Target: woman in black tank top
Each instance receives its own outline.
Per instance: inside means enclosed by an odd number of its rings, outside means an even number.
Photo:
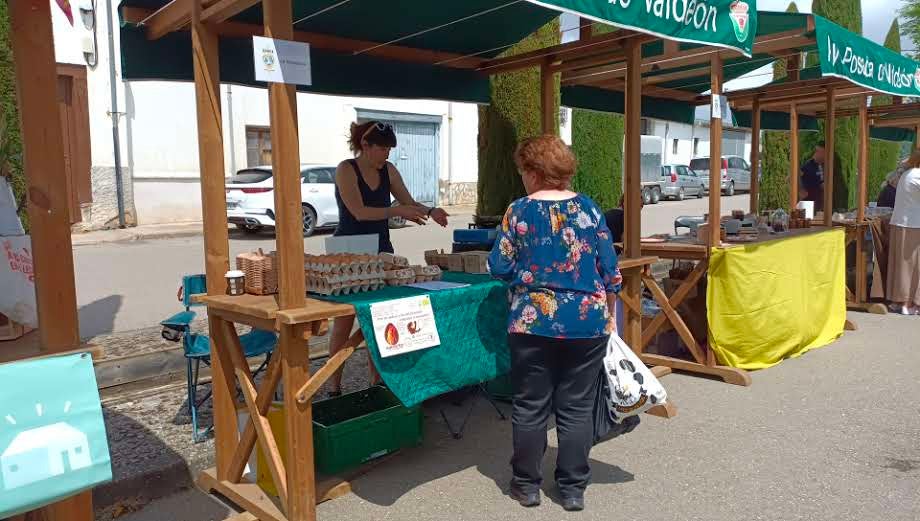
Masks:
[[[378,252],[393,252],[388,223],[390,217],[398,216],[418,224],[425,224],[429,217],[444,228],[447,224],[448,214],[441,208],[429,208],[415,201],[407,189],[396,167],[387,161],[391,149],[396,146],[396,135],[391,125],[373,121],[359,125],[352,124],[348,144],[355,157],[340,163],[336,169],[335,194],[338,207],[339,223],[334,235],[339,236],[376,234],[379,239]],[[330,339],[331,356],[340,350],[350,336],[354,323],[354,317],[346,317],[335,320]],[[342,373],[340,369],[331,379],[331,396],[341,394],[341,383]],[[368,356],[372,383],[379,379]],[[391,207],[391,195],[399,202],[399,206]]]

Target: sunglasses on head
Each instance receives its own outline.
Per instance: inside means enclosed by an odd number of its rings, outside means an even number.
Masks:
[[[369,126],[362,136],[362,141],[365,140],[372,130],[376,129],[379,132],[385,132],[388,130],[392,132],[393,128],[391,124],[387,123],[378,122],[374,122],[374,124]]]

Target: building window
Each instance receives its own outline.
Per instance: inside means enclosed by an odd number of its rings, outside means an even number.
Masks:
[[[700,138],[693,138],[693,155],[696,156],[699,154],[699,144]]]
[[[678,154],[679,143],[679,139],[673,139],[672,148],[672,154]]]
[[[252,168],[260,166],[269,165],[272,163],[272,146],[270,129],[265,127],[256,127],[246,126],[247,155],[247,167]]]

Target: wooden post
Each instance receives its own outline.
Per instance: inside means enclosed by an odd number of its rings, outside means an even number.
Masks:
[[[296,91],[293,85],[273,83],[269,87],[270,117],[273,148],[272,160],[275,188],[276,232],[279,266],[279,306],[281,310],[301,308],[305,305],[304,253],[297,109]],[[316,486],[315,482],[311,403],[300,404],[295,395],[309,379],[310,371],[309,349],[304,339],[305,327],[284,325],[281,329],[278,347],[281,360],[284,398],[286,440],[285,461],[288,495],[285,511],[288,521],[314,521],[316,517]],[[292,0],[273,0],[262,2],[266,37],[293,40]]]
[[[636,258],[641,256],[641,99],[641,45],[634,39],[629,39],[625,42],[627,63],[625,94],[625,144],[624,221],[624,252],[626,258]],[[625,314],[623,338],[634,350],[641,350],[641,313],[627,308]],[[634,302],[641,302],[641,279],[638,275],[626,278],[626,296]]]
[[[57,101],[57,72],[54,53],[50,6],[48,0],[21,0],[8,3],[11,20],[11,32],[20,112],[24,163],[27,180],[28,206],[35,277],[36,299],[42,350],[49,353],[71,350],[79,346],[79,336],[69,206],[65,168],[63,138]]]
[[[790,155],[789,204],[790,210],[795,208],[799,200],[799,156],[798,129],[799,125],[798,120],[798,111],[797,106],[793,103],[790,108]]]
[[[826,107],[827,113],[825,123],[825,147],[824,180],[823,209],[824,225],[828,227],[832,225],[834,179],[835,136],[836,114],[836,103],[835,88],[832,86],[827,88],[827,98]]]
[[[717,248],[721,243],[721,184],[722,162],[721,152],[722,130],[722,118],[711,117],[716,109],[721,111],[721,107],[711,106],[710,131],[710,184],[709,207],[709,221],[710,245]],[[722,96],[723,65],[720,53],[713,53],[711,60],[711,92],[715,101]]]
[[[223,295],[226,291],[225,274],[229,268],[229,244],[225,192],[224,152],[219,73],[218,35],[213,28],[200,22],[201,2],[191,2],[192,14],[191,31],[193,47],[193,61],[198,132],[199,160],[207,290],[209,295]],[[229,479],[229,466],[238,438],[237,420],[233,397],[230,391],[235,386],[233,381],[225,382],[221,385],[213,385],[213,419],[215,442],[215,458],[218,477],[223,480]],[[224,372],[218,355],[217,334],[214,321],[209,321],[209,333],[211,344],[212,373],[216,379],[227,378],[232,372],[231,368]]]
[[[78,323],[69,206],[65,173],[64,145],[57,100],[57,78],[50,4],[47,0],[19,0],[8,3],[11,27],[11,38],[18,96],[23,153],[27,186],[39,332],[42,350],[47,353],[59,353],[77,348],[80,341]],[[25,515],[49,521],[91,521],[94,517],[92,491],[86,491]]]
[[[579,40],[586,40],[591,38],[593,34],[593,21],[589,19],[579,17]]]
[[[868,165],[869,145],[868,97],[863,95],[859,100],[859,158],[858,181],[856,254],[855,258],[856,270],[856,297],[857,303],[864,303],[867,298],[867,284],[866,253],[864,248],[865,230],[861,225],[865,223],[865,209],[867,202]]]
[[[759,165],[760,140],[761,128],[761,119],[760,96],[755,96],[753,101],[752,112],[752,134],[750,160],[751,172],[750,209],[751,214],[757,215],[759,208],[759,202],[760,180],[759,176],[760,172]]]
[[[920,125],[916,125],[915,128],[914,150],[920,150]]]
[[[556,85],[555,76],[550,67],[550,62],[548,60],[541,64],[540,70],[541,82],[541,126],[543,134],[547,134],[558,135],[559,131],[555,112],[556,110]]]

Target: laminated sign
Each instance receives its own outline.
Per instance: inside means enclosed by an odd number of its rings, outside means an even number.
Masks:
[[[384,358],[388,357],[437,346],[441,343],[434,316],[430,295],[421,296],[392,300],[371,304],[370,308],[374,332],[380,356]]]
[[[17,362],[0,365],[0,378],[4,389],[0,396],[0,519],[45,506],[110,480],[112,476],[108,444],[91,356],[87,353]]]
[[[572,13],[582,17],[669,39],[735,49],[750,57],[757,28],[757,8],[755,0],[527,0],[533,3],[549,8]]]

